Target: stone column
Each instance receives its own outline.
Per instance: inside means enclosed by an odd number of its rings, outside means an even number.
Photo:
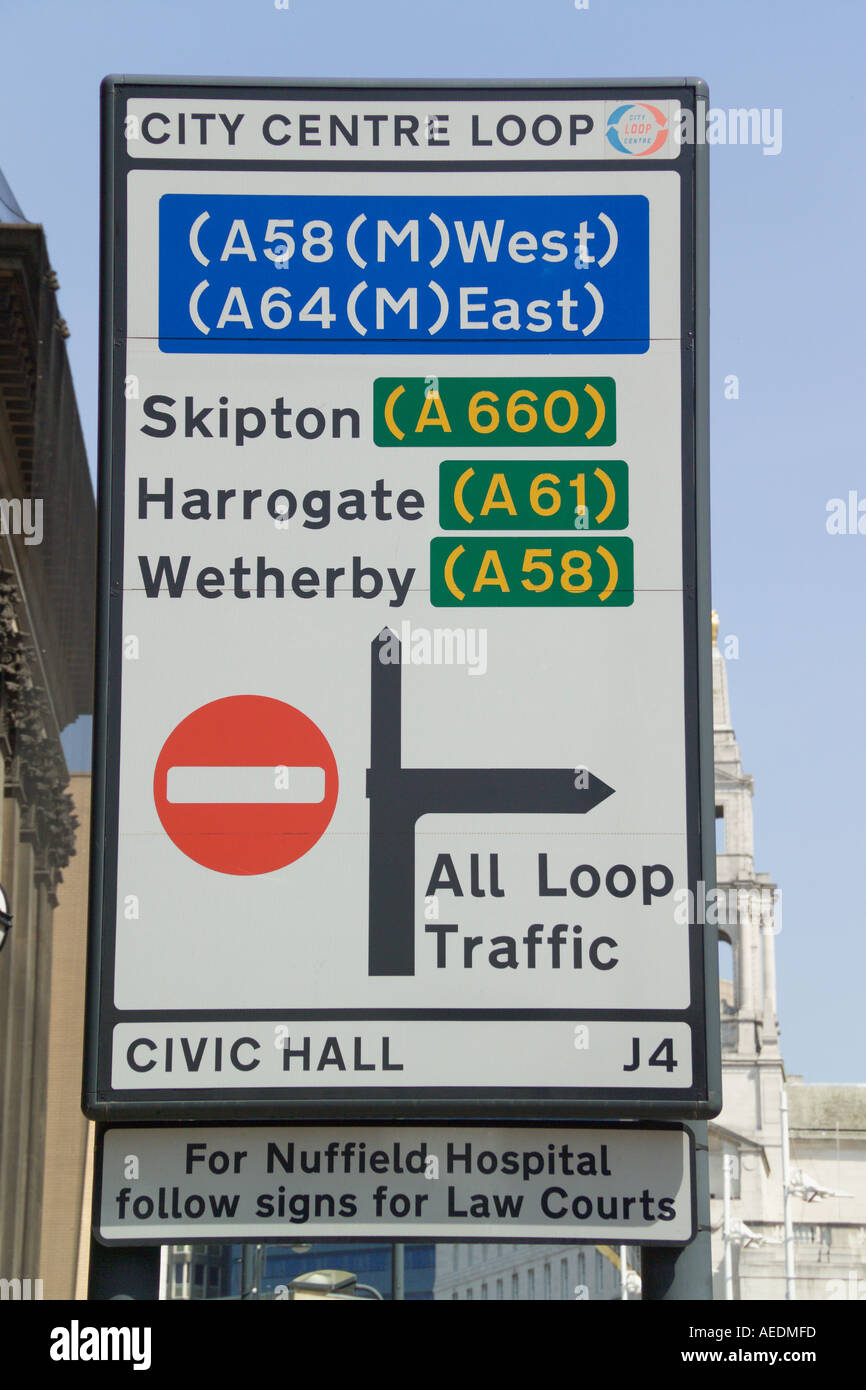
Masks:
[[[9,968],[3,1044],[4,1085],[2,1116],[0,1122],[0,1202],[5,1217],[0,1262],[3,1277],[15,1278],[37,1273],[21,1269],[24,1216],[24,1177],[21,1167],[22,1125],[25,1136],[29,1128],[29,1041],[33,1007],[33,976],[35,953],[33,925],[30,919],[30,886],[22,858],[24,849],[20,837],[21,808],[15,791],[10,794],[8,785],[3,804],[3,840],[2,881],[6,889],[13,917],[12,933],[3,954],[11,950],[11,959],[5,963]]]
[[[53,908],[47,880],[49,876],[44,869],[37,869],[33,890],[34,904],[34,922],[37,944],[34,1027],[32,1037],[32,1064],[30,1097],[29,1154],[27,1166],[27,1186],[24,1234],[24,1265],[31,1278],[44,1278],[46,1273],[40,1266],[43,1179],[46,1157],[47,1090],[51,1000],[51,977],[53,946]]]
[[[749,894],[737,889],[737,962],[738,988],[737,1009],[740,1022],[740,1033],[738,1050],[751,1053],[754,1049],[754,1040],[751,1020],[756,1016],[753,960],[754,930]]]
[[[767,1040],[775,1042],[778,1036],[775,955],[774,885],[762,886],[761,923],[763,954],[764,989],[763,1008],[764,1031]]]

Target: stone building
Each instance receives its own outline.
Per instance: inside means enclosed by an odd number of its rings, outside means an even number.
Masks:
[[[45,1163],[51,995],[58,897],[63,873],[75,849],[76,820],[60,733],[91,708],[95,574],[95,508],[65,343],[68,331],[58,311],[56,277],[51,269],[43,229],[26,221],[0,176],[0,728],[2,817],[0,821],[0,880],[8,896],[14,922],[0,954],[0,1279],[45,1280],[41,1264],[43,1180]]]
[[[462,1242],[436,1245],[436,1276],[434,1295],[435,1300],[582,1301],[614,1301],[623,1298],[622,1252],[625,1252],[625,1292],[628,1299],[640,1297],[639,1252],[636,1247],[598,1246],[567,1244],[490,1244]]]
[[[89,1258],[94,1126],[86,1121],[79,1105],[83,1064],[83,1024],[86,970],[91,784],[91,772],[71,771],[70,788],[77,825],[74,856],[64,872],[53,921],[52,966],[47,1080],[40,1268],[45,1298],[86,1298]]]
[[[723,1058],[723,1111],[710,1126],[710,1180],[712,1200],[714,1297],[726,1297],[725,1246],[730,1250],[729,1296],[746,1300],[786,1298],[783,1159],[783,1098],[788,1108],[790,1218],[792,1230],[795,1298],[802,1300],[866,1297],[866,1085],[805,1084],[802,1077],[787,1075],[780,1046],[776,982],[775,953],[781,925],[778,890],[767,874],[755,871],[751,776],[745,773],[732,724],[726,666],[713,626],[715,779],[717,832],[718,927],[722,948],[721,975],[728,960],[732,979],[721,979],[721,1015]],[[730,1202],[726,1236],[724,1214],[724,1158],[728,1155]]]

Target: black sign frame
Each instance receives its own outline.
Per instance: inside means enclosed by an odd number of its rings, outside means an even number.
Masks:
[[[692,1085],[687,1089],[525,1088],[353,1088],[117,1091],[111,1084],[111,1032],[121,1022],[279,1020],[426,1018],[510,1018],[516,1011],[426,1010],[250,1010],[122,1011],[113,1000],[122,648],[126,302],[126,178],[131,169],[340,169],[340,162],[128,159],[124,130],[125,102],[130,98],[330,99],[538,100],[542,92],[548,99],[642,101],[677,99],[692,116],[692,130],[702,129],[709,94],[703,81],[693,78],[593,82],[491,83],[330,83],[112,76],[103,82],[102,171],[98,603],[89,935],[83,1112],[102,1122],[267,1120],[345,1120],[400,1124],[426,1119],[517,1122],[521,1120],[707,1119],[721,1110],[721,1057],[716,929],[698,920],[689,923],[691,1000],[688,1010],[522,1010],[520,1018],[686,1022],[693,1032]],[[715,884],[715,859],[710,612],[708,393],[708,150],[702,140],[684,143],[676,160],[641,160],[644,170],[673,169],[681,175],[682,552],[689,888],[698,902]],[[600,172],[624,168],[622,160],[514,161],[509,168]],[[418,170],[503,168],[482,160],[447,163],[413,163]],[[400,170],[401,162],[351,163],[351,169]]]

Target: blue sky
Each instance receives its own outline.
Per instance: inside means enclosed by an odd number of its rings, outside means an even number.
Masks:
[[[723,634],[737,637],[740,656],[729,664],[734,721],[747,770],[755,775],[756,864],[783,888],[783,929],[777,942],[782,1048],[789,1069],[811,1080],[863,1081],[862,983],[866,969],[866,922],[859,870],[866,864],[866,740],[864,734],[866,535],[828,535],[826,502],[855,490],[866,500],[866,468],[861,434],[866,280],[863,273],[864,181],[863,59],[866,16],[861,0],[732,0],[712,5],[683,0],[592,0],[580,11],[571,0],[441,0],[426,6],[399,0],[291,0],[284,11],[271,0],[190,0],[117,5],[116,0],[41,0],[27,5],[0,0],[4,58],[0,98],[0,164],[28,219],[44,223],[71,337],[68,343],[89,454],[96,459],[98,248],[98,92],[106,72],[289,77],[591,78],[689,74],[708,80],[713,107],[781,108],[783,140],[779,155],[765,156],[759,146],[716,146],[711,157],[713,588]],[[724,399],[726,375],[739,377],[739,400]]]

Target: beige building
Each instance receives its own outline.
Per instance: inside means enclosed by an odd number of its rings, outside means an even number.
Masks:
[[[53,993],[71,967],[71,989],[81,942],[69,939],[57,910],[63,875],[75,850],[75,831],[85,812],[73,804],[60,734],[91,706],[95,549],[95,509],[65,344],[68,331],[58,311],[56,288],[42,228],[26,222],[3,184],[0,219],[0,752],[0,880],[8,896],[14,922],[0,954],[0,1280],[49,1282],[43,1262],[42,1222],[50,1074],[60,1060],[51,1050],[49,1023]],[[78,1104],[79,1083],[69,1099]]]
[[[75,814],[78,821],[74,856],[65,870],[55,910],[49,1033],[40,1268],[45,1298],[86,1298],[89,1255],[94,1126],[85,1120],[80,1105],[83,1052],[83,1006],[85,993],[91,773],[72,773],[71,786]]]

